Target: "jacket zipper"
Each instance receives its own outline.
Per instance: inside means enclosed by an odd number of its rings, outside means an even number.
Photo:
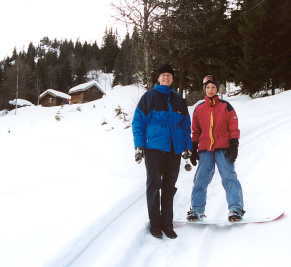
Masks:
[[[211,152],[214,143],[215,141],[213,135],[214,120],[213,113],[213,107],[212,110],[210,114],[210,123],[209,130],[210,144],[209,149]],[[215,102],[212,98],[211,103],[214,107],[215,103]]]

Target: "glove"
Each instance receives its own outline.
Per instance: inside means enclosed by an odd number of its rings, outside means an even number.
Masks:
[[[193,142],[192,145],[192,154],[190,158],[191,164],[194,166],[198,165],[197,164],[197,160],[199,160],[198,151],[198,144],[197,142]]]
[[[233,163],[234,163],[238,155],[238,147],[239,143],[238,139],[230,139],[229,142],[229,147],[227,148],[225,153],[227,158]]]
[[[192,152],[193,151],[187,150],[183,152],[182,153],[181,155],[183,159],[189,159],[191,157],[192,153]]]
[[[142,159],[144,156],[144,152],[142,148],[138,147],[137,147],[135,151],[135,161],[139,164],[141,163]]]

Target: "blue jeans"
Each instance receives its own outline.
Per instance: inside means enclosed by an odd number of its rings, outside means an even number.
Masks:
[[[204,214],[205,209],[207,192],[207,188],[213,177],[215,169],[215,164],[217,165],[222,181],[223,186],[226,192],[226,197],[228,205],[228,209],[234,211],[241,211],[243,208],[243,198],[241,185],[238,179],[234,168],[234,164],[225,156],[225,150],[221,149],[212,152],[206,151],[199,152],[199,162],[198,167],[195,174],[194,181],[194,187],[193,185],[191,200],[192,210],[197,213]]]

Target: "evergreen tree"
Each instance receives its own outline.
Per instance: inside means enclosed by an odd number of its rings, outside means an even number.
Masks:
[[[61,44],[60,49],[60,54],[58,58],[58,64],[56,72],[56,79],[57,89],[61,91],[66,93],[73,83],[73,72],[71,64],[71,59],[73,55],[73,50],[74,46],[72,42],[69,42],[66,40]]]
[[[140,82],[144,81],[142,75],[144,72],[144,59],[143,42],[141,34],[135,26],[134,28],[131,39],[132,47],[132,59],[134,67],[133,66],[134,72],[134,81],[136,82]]]
[[[34,43],[30,43],[28,47],[28,49],[26,55],[26,61],[30,66],[33,70],[35,67],[35,62],[36,54],[36,50],[33,44]]]
[[[269,58],[268,72],[270,73],[270,79],[268,85],[269,88],[273,89],[274,94],[274,89],[279,87],[287,89],[291,89],[291,63],[290,59],[291,51],[290,49],[291,45],[291,40],[290,36],[291,28],[291,19],[290,14],[291,6],[291,2],[287,0],[267,0],[263,7],[264,7],[266,16],[264,26],[268,39],[268,43],[266,49],[266,54],[265,56]]]
[[[5,91],[3,86],[4,76],[5,75],[4,68],[4,62],[0,62],[0,97],[1,95],[0,100],[0,109],[3,108],[4,108],[5,104],[6,97],[5,96]]]
[[[14,48],[11,59],[7,58],[7,59],[12,61],[17,59],[18,55],[16,48]]]
[[[101,58],[102,70],[107,73],[109,73],[113,72],[115,60],[117,55],[119,51],[117,36],[117,34],[113,33],[112,27],[111,29],[107,30],[106,28],[105,34],[103,39],[103,43],[101,49]]]
[[[256,7],[257,1],[255,0],[247,0],[244,4],[242,9],[242,13],[240,26],[239,30],[242,37],[242,52],[243,52],[241,61],[239,63],[239,68],[240,70],[237,75],[242,84],[244,92],[253,95],[257,91],[265,89],[265,84],[268,79],[269,75],[267,71],[268,67],[267,67],[269,58],[266,55],[266,50],[268,43],[268,38],[266,30],[264,26],[266,16],[265,11],[262,5]]]
[[[290,63],[290,50],[291,42],[289,37],[291,28],[291,19],[287,10],[291,8],[291,1],[283,0],[278,1],[272,0],[257,1],[253,0],[246,0],[241,4],[242,8],[239,12],[239,28],[241,53],[238,65],[235,69],[235,79],[237,83],[241,83],[244,92],[250,95],[254,95],[258,91],[271,89],[274,95],[274,89],[279,87],[287,89],[291,87],[290,76],[291,78]]]
[[[115,78],[113,83],[116,84],[121,83],[119,84],[125,85],[130,84],[134,82],[134,77],[135,68],[133,58],[133,51],[132,42],[129,36],[129,34],[127,34],[125,38],[121,44],[121,47],[115,61],[114,72]]]
[[[191,1],[185,0],[171,0],[169,10],[166,17],[163,18],[161,26],[159,30],[155,35],[155,58],[159,59],[155,63],[155,65],[161,64],[160,59],[166,61],[173,64],[177,73],[176,79],[176,86],[181,90],[201,90],[201,79],[206,73],[211,73],[219,77],[223,80],[226,78],[226,73],[224,73],[224,57],[226,30],[226,20],[227,0],[195,0]]]
[[[84,61],[85,60],[81,60],[79,66],[77,67],[75,75],[74,84],[80,84],[86,82],[86,72],[87,74],[86,67]]]
[[[71,65],[69,61],[70,60],[66,58],[61,60],[60,59],[59,67],[58,65],[56,76],[57,90],[67,93],[69,88],[73,85],[73,78]]]
[[[96,70],[101,68],[100,58],[101,56],[100,50],[96,42],[95,42],[90,46],[89,47],[90,51],[89,53],[89,57],[87,63],[87,69],[90,70]]]
[[[242,37],[239,31],[239,27],[241,15],[241,11],[240,7],[242,3],[240,2],[230,11],[230,15],[226,21],[226,32],[224,40],[224,49],[223,54],[224,68],[226,79],[224,80],[235,82],[237,78],[239,70],[238,64],[242,58],[242,44],[243,42]]]

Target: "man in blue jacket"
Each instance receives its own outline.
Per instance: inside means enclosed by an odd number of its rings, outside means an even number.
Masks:
[[[157,76],[157,80],[158,84],[144,94],[141,98],[135,111],[132,125],[135,149],[135,159],[139,164],[144,156],[147,176],[146,188],[147,203],[150,225],[149,229],[151,234],[155,237],[162,238],[162,231],[170,238],[176,238],[177,235],[173,229],[173,199],[177,189],[175,185],[179,174],[181,155],[185,158],[190,157],[192,148],[191,133],[191,125],[189,113],[187,107],[183,98],[179,95],[170,87],[173,82],[174,76],[174,71],[170,65],[162,65],[158,71]]]

